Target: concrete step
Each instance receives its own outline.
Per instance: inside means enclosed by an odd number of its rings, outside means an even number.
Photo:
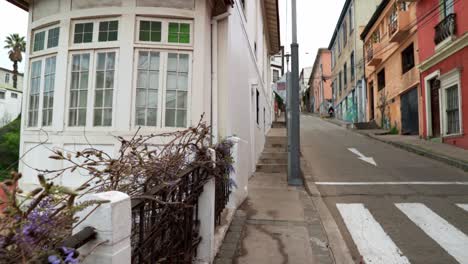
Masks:
[[[287,142],[281,143],[276,143],[266,142],[265,144],[265,148],[281,148],[285,149],[287,146]]]
[[[265,147],[263,153],[278,153],[278,152],[282,153],[286,153],[286,147]]]
[[[259,163],[262,164],[287,164],[288,160],[287,161],[287,157],[283,157],[285,158],[281,158],[275,159],[276,158],[270,159],[272,158],[260,158]]]
[[[273,122],[272,127],[273,128],[284,128],[286,127],[286,123],[284,122]]]
[[[266,143],[275,144],[282,144],[287,143],[287,137],[281,136],[267,136],[266,139]]]
[[[281,150],[283,151],[275,151],[269,152],[265,151],[261,154],[260,159],[287,159],[287,152],[284,151],[286,150]]]
[[[282,173],[287,172],[287,164],[257,164],[256,169],[257,172],[264,173]]]

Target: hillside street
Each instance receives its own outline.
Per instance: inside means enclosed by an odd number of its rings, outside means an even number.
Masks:
[[[303,158],[307,161],[308,169],[306,177],[310,186],[318,191],[345,241],[355,262],[363,260],[367,263],[468,263],[468,173],[436,161],[408,152],[369,138],[312,116],[301,116],[301,147]],[[333,253],[339,255],[340,251],[331,245]],[[335,231],[327,229],[327,233]]]

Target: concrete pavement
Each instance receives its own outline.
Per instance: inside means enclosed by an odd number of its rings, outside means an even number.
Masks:
[[[307,187],[311,190],[330,239],[331,249],[334,255],[343,255],[342,263],[468,263],[468,173],[440,162],[405,151],[329,123],[313,116],[303,116],[301,120],[301,148],[304,158],[307,162],[306,177]],[[350,253],[353,260],[346,260],[347,249]],[[367,161],[370,157],[375,161],[375,165]]]
[[[257,166],[257,171],[249,182],[249,193],[247,199],[238,212],[233,224],[228,232],[227,237],[216,259],[215,264],[231,263],[246,264],[279,264],[334,263],[327,246],[328,242],[316,209],[309,196],[303,187],[288,187],[285,164],[287,164],[285,128],[275,128],[270,131],[264,151]]]

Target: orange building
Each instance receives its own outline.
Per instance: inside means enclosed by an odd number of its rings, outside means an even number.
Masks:
[[[323,48],[318,49],[318,50],[309,80],[310,94],[311,101],[312,105],[311,112],[323,114],[328,114],[328,109],[332,104],[332,96],[333,94],[331,84],[331,53],[329,49]]]
[[[416,2],[393,0],[383,0],[361,33],[361,38],[364,42],[365,68],[365,75],[368,86],[367,111],[369,121],[375,120],[377,125],[389,129],[397,129],[400,134],[419,134],[422,130],[419,124],[421,110],[420,81],[417,66],[419,64],[416,11]]]

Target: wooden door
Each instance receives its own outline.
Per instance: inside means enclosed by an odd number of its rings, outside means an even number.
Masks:
[[[430,81],[431,95],[430,93],[431,103],[431,114],[432,132],[432,136],[435,137],[440,137],[441,133],[440,132],[441,129],[440,124],[440,112],[439,99],[440,85],[440,81],[436,79],[434,79]]]

